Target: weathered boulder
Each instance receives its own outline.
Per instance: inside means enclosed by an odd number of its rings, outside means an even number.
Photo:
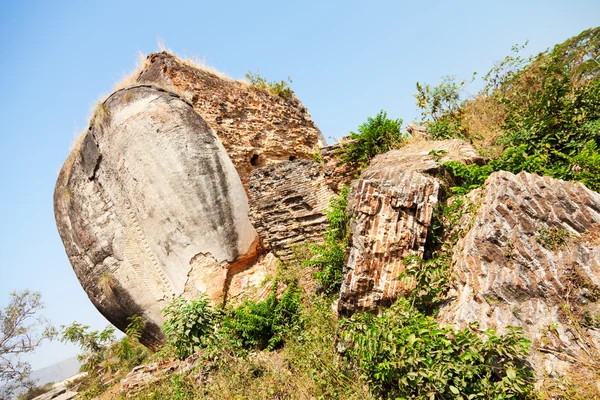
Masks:
[[[295,159],[309,159],[325,144],[325,140],[307,110],[293,93],[289,98],[274,95],[265,90],[257,90],[246,83],[225,78],[205,69],[199,68],[165,52],[148,55],[146,65],[137,78],[138,83],[154,83],[171,87],[187,99],[208,124],[216,133],[236,168],[245,187],[251,172],[257,168]]]
[[[205,292],[215,303],[223,300],[234,275],[254,265],[261,252],[257,235],[249,220],[247,197],[235,167],[215,133],[190,104],[177,95],[149,85],[140,85],[115,92],[98,106],[89,129],[80,139],[60,171],[54,194],[54,207],[58,230],[75,273],[92,302],[108,320],[121,330],[126,328],[130,315],[141,315],[148,325],[141,342],[151,346],[162,341],[160,310],[175,296],[193,297]]]
[[[330,189],[321,164],[307,160],[296,160],[258,169],[251,174],[248,188],[250,207],[250,220],[260,236],[263,245],[267,250],[272,251],[282,260],[288,260],[292,255],[293,246],[311,242],[321,242],[327,224],[325,211],[328,207],[330,198],[336,194]]]
[[[338,305],[338,312],[345,316],[357,310],[374,308],[392,303],[404,288],[398,277],[405,267],[402,260],[409,255],[423,256],[425,243],[433,212],[438,203],[442,190],[442,180],[435,175],[440,171],[440,162],[455,160],[471,163],[482,161],[474,147],[460,140],[417,142],[400,149],[377,156],[361,174],[360,178],[352,183],[348,199],[348,210],[352,217],[350,226],[351,238]]]
[[[503,333],[509,325],[523,327],[526,336],[533,342],[530,360],[540,376],[567,373],[578,375],[585,374],[591,357],[600,360],[600,325],[593,317],[600,315],[600,194],[587,189],[584,185],[526,173],[515,175],[504,171],[491,174],[484,187],[469,194],[472,212],[465,214],[456,229],[466,232],[455,247],[453,257],[453,271],[458,278],[448,297],[452,300],[441,310],[440,321],[462,328],[473,322],[478,322],[481,328],[494,328]]]

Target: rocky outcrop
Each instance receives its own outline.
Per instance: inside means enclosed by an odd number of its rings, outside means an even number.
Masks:
[[[330,198],[335,194],[330,188],[324,173],[323,167],[318,163],[307,160],[296,160],[258,169],[251,174],[249,184],[250,220],[260,236],[263,246],[268,250],[272,251],[283,260],[289,259],[292,255],[293,247],[305,243],[322,241],[323,233],[326,227],[326,216],[325,211],[328,207]]]
[[[121,330],[126,328],[129,317],[135,314],[143,316],[148,325],[141,342],[151,346],[161,342],[162,309],[175,296],[193,296],[206,292],[215,303],[222,300],[234,275],[254,265],[261,252],[257,235],[248,218],[247,196],[235,167],[215,133],[188,103],[175,94],[146,84],[115,92],[97,108],[89,130],[83,135],[60,171],[54,195],[55,216],[60,235],[73,268],[84,289],[94,304],[107,319]]]
[[[189,101],[195,109],[216,133],[236,168],[245,187],[251,173],[254,169],[296,159],[311,159],[321,146],[325,145],[325,140],[306,109],[295,95],[285,98],[270,93],[264,90],[257,90],[246,83],[221,77],[205,69],[199,68],[168,53],[163,52],[155,54],[150,54],[147,59],[147,64],[136,80],[140,83],[150,83],[169,86]]]
[[[465,232],[455,247],[453,257],[453,269],[458,280],[449,295],[451,302],[441,311],[440,320],[462,328],[473,322],[478,322],[481,328],[494,328],[503,333],[509,325],[523,327],[526,337],[533,341],[531,360],[540,377],[570,372],[576,375],[584,374],[592,358],[600,361],[600,326],[594,317],[600,315],[600,194],[587,189],[584,185],[526,173],[516,175],[506,172],[496,172],[489,177],[484,187],[473,192],[469,195],[472,212],[464,215],[457,229]]]
[[[442,181],[436,175],[440,170],[440,162],[455,160],[471,163],[482,161],[474,147],[460,140],[443,141],[417,142],[398,150],[391,151],[376,157],[362,173],[359,179],[352,183],[348,199],[348,210],[352,217],[350,228],[351,234],[349,253],[346,262],[338,307],[340,314],[347,315],[357,310],[368,309],[390,304],[399,296],[404,288],[398,277],[404,269],[403,259],[410,255],[423,256],[428,231],[433,213],[442,192]]]

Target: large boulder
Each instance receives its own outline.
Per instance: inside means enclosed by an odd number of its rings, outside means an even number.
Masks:
[[[405,269],[403,259],[410,255],[423,256],[427,236],[433,212],[443,193],[443,180],[438,176],[441,169],[440,164],[446,161],[455,160],[470,163],[481,162],[481,158],[472,146],[460,140],[420,141],[376,157],[361,174],[360,178],[352,183],[348,198],[348,211],[352,217],[350,227],[351,234],[349,251],[345,267],[338,308],[340,314],[347,315],[359,310],[370,309],[391,304],[405,289],[398,276]]]
[[[597,319],[600,314],[600,195],[588,189],[584,185],[526,173],[516,175],[504,171],[491,174],[484,187],[469,194],[470,213],[465,214],[455,229],[465,232],[454,248],[453,271],[457,279],[449,295],[450,302],[441,310],[440,321],[462,328],[473,322],[479,323],[480,328],[494,328],[503,333],[510,326],[521,326],[532,343],[530,360],[540,377],[566,374],[580,378],[591,372],[586,368],[600,360],[600,325]]]
[[[216,134],[190,104],[175,94],[149,85],[140,85],[115,92],[98,106],[89,129],[80,139],[60,171],[54,195],[55,216],[59,232],[74,271],[91,300],[104,316],[119,329],[125,329],[132,314],[141,315],[148,325],[141,342],[151,346],[161,342],[162,309],[175,296],[194,297],[204,292],[215,302],[223,301],[233,275],[253,266],[261,252],[257,235],[248,218],[248,206],[246,193],[235,167]]]

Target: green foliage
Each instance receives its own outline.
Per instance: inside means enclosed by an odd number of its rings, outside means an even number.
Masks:
[[[183,359],[193,354],[206,346],[206,339],[214,331],[215,313],[211,307],[207,297],[204,295],[199,298],[191,301],[187,301],[182,298],[177,298],[163,310],[165,321],[162,328],[167,338],[167,344],[177,357]]]
[[[310,248],[313,256],[308,260],[303,261],[305,265],[319,268],[315,274],[315,279],[320,285],[320,291],[327,295],[333,295],[339,292],[343,275],[342,273],[345,260],[348,237],[348,230],[350,217],[346,211],[349,188],[346,186],[341,190],[339,195],[330,199],[329,208],[326,212],[327,218],[328,226],[324,235],[325,243],[318,245],[312,245]]]
[[[149,357],[149,351],[139,341],[145,327],[145,324],[140,316],[134,315],[127,320],[129,320],[129,324],[126,330],[126,336],[114,345],[114,351],[119,361],[119,369],[122,370],[127,371],[140,364]]]
[[[430,135],[432,139],[437,140],[456,138],[465,139],[464,129],[460,123],[446,119],[443,119],[438,121],[427,121],[426,126]]]
[[[421,118],[427,127],[430,135],[432,139],[439,140],[453,138],[464,138],[465,134],[464,129],[460,122],[460,118],[462,110],[460,97],[462,88],[466,82],[457,83],[455,76],[444,76],[441,83],[438,86],[422,85],[418,82],[416,83],[417,93],[413,96],[416,98],[418,107],[421,111]]]
[[[291,77],[288,77],[288,82],[282,80],[278,82],[276,81],[268,81],[263,77],[259,75],[258,71],[255,73],[249,72],[244,76],[250,81],[250,85],[254,88],[260,90],[265,90],[277,96],[287,99],[291,98],[293,92],[289,86],[287,82],[292,83]]]
[[[283,346],[285,335],[299,327],[298,308],[300,303],[301,289],[292,282],[278,300],[277,293],[277,281],[271,291],[265,301],[258,302],[247,300],[225,317],[223,324],[225,331],[236,339],[240,346],[247,348],[273,350]]]
[[[357,164],[362,167],[367,166],[371,159],[377,155],[384,153],[401,145],[405,138],[400,131],[402,123],[402,119],[394,120],[387,118],[387,113],[382,110],[373,118],[369,117],[367,121],[358,127],[358,133],[351,132],[349,141],[343,142],[339,154],[342,163]]]
[[[494,157],[487,166],[459,166],[456,162],[447,165],[459,182],[456,193],[464,193],[482,184],[490,172],[504,170],[516,173],[523,171],[551,176],[561,179],[580,181],[593,190],[600,191],[600,155],[598,148],[600,141],[600,27],[585,31],[548,51],[526,58],[518,54],[525,46],[513,46],[513,52],[484,76],[485,86],[477,98],[460,102],[460,92],[464,82],[459,83],[452,77],[444,77],[440,85],[433,87],[417,83],[417,103],[433,139],[458,138],[478,139],[478,132],[469,132],[465,126],[482,129],[488,136],[501,129],[503,133],[498,137],[485,139],[488,146],[504,145],[502,151],[493,150]],[[477,116],[465,114],[482,111],[489,116]]]
[[[429,253],[425,259],[414,255],[403,258],[405,269],[399,277],[406,287],[405,297],[415,309],[427,315],[435,314],[440,305],[446,300],[445,296],[450,283],[450,265],[453,248],[462,232],[457,231],[454,227],[468,209],[461,197],[456,197],[450,204],[440,203],[434,212],[427,239]]]
[[[81,364],[81,371],[87,372],[93,374],[100,372],[107,368],[103,363],[111,358],[110,348],[115,341],[115,327],[109,326],[101,331],[91,331],[89,326],[84,325],[74,322],[67,326],[62,326],[61,338],[61,342],[70,342],[79,346],[84,352],[76,356]]]
[[[454,195],[463,195],[482,185],[493,170],[493,165],[480,166],[475,164],[467,165],[463,163],[455,161],[448,161],[444,163],[444,167],[449,171],[452,176],[454,181],[451,190]]]
[[[440,328],[433,318],[424,315],[412,308],[406,299],[401,299],[379,317],[366,312],[355,314],[352,318],[342,322],[344,339],[348,345],[345,355],[347,362],[356,364],[370,384],[376,396],[387,399],[403,398],[420,399],[442,399],[451,398],[474,399],[518,399],[533,396],[533,374],[522,361],[527,354],[530,342],[523,338],[521,328],[511,328],[504,336],[498,336],[492,328],[479,333],[474,326],[460,331],[454,331],[451,327]],[[481,339],[476,333],[482,334],[486,339]]]
[[[52,340],[56,336],[56,332],[47,319],[39,314],[44,307],[40,292],[33,292],[26,290],[21,292],[11,292],[8,305],[4,309],[0,309],[0,398],[10,398],[17,387],[32,387],[33,383],[29,378],[31,368],[29,364],[21,359],[23,355],[34,351],[46,340]]]
[[[456,83],[456,76],[444,76],[440,84],[436,86],[431,86],[427,84],[423,86],[418,82],[416,83],[417,93],[413,96],[416,98],[418,108],[421,109],[421,116],[424,121],[429,120],[438,121],[445,118],[451,118],[459,112],[460,108],[460,98],[461,90],[465,82]]]
[[[372,398],[367,385],[361,378],[358,372],[351,364],[347,363],[339,355],[334,338],[338,336],[338,317],[332,309],[330,298],[317,296],[302,304],[300,311],[300,318],[302,322],[303,329],[291,336],[284,347],[283,352],[291,370],[296,372],[293,377],[302,386],[311,387],[310,397],[291,396],[291,398],[341,399],[367,400]]]

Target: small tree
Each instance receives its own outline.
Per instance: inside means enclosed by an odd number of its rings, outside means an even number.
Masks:
[[[17,387],[32,387],[34,382],[30,378],[31,366],[26,362],[22,361],[21,356],[26,353],[30,353],[36,350],[44,340],[54,338],[56,332],[47,319],[40,315],[40,311],[44,308],[40,293],[26,290],[21,292],[14,292],[10,294],[10,300],[8,306],[0,311],[0,384],[5,384],[0,391],[0,399],[10,398]]]
[[[90,373],[97,373],[101,368],[101,364],[110,358],[109,353],[111,345],[115,342],[114,327],[110,326],[106,327],[103,331],[89,331],[91,327],[74,322],[71,325],[62,327],[62,333],[61,342],[70,342],[79,345],[84,352],[76,357],[82,363],[81,370]]]

